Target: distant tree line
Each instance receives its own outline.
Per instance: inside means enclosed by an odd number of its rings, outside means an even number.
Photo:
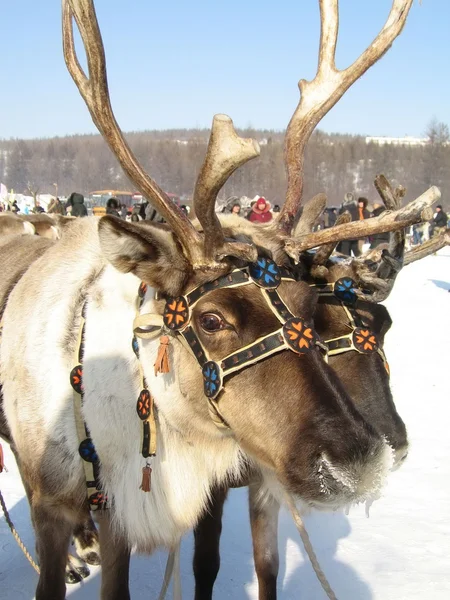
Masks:
[[[384,173],[395,185],[402,184],[408,189],[406,201],[416,197],[431,185],[441,187],[443,207],[450,208],[450,139],[448,127],[442,123],[431,121],[426,132],[430,142],[423,146],[407,146],[367,144],[363,136],[331,135],[316,130],[308,145],[305,163],[305,198],[321,191],[327,193],[329,205],[339,206],[347,192],[365,196],[371,200],[376,198],[373,180],[377,174]],[[100,135],[78,135],[58,138],[26,140],[0,140],[0,181],[20,194],[32,189],[53,194],[57,182],[59,195],[68,195],[75,190],[87,195],[91,191],[103,189],[134,189]],[[136,132],[127,134],[127,140],[144,167],[164,190],[183,196],[190,196],[206,151],[209,132],[205,130],[181,130]],[[283,161],[283,133],[263,130],[240,130],[240,135],[262,141],[260,158],[249,162],[232,176],[221,192],[221,197],[262,194],[273,204],[282,204],[286,187],[286,179]]]

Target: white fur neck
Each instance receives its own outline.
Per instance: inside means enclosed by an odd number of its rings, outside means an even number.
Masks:
[[[159,340],[146,340],[140,343],[141,365],[158,410],[158,442],[157,455],[152,461],[152,491],[144,494],[139,488],[145,461],[140,452],[142,424],[136,413],[136,401],[141,389],[138,362],[132,350],[132,324],[135,316],[139,281],[134,275],[123,275],[108,265],[92,288],[87,306],[84,363],[84,414],[102,464],[101,472],[105,490],[109,498],[117,525],[127,536],[131,544],[144,551],[150,551],[158,545],[172,546],[183,533],[195,525],[206,503],[211,485],[225,480],[239,471],[241,459],[239,448],[233,438],[223,436],[208,418],[207,403],[195,403],[182,392],[177,376],[180,368],[190,371],[199,368],[194,359],[190,360],[178,341],[172,342],[170,351],[171,373],[155,377],[153,368]],[[153,291],[149,290],[141,312],[153,312]]]

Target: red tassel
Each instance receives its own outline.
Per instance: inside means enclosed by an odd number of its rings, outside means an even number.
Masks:
[[[170,371],[169,364],[169,359],[168,350],[170,341],[168,336],[164,335],[160,337],[160,344],[155,364],[154,363],[155,375],[159,373],[167,373]]]
[[[150,492],[151,490],[151,475],[152,471],[151,467],[148,465],[142,469],[142,481],[140,487],[140,489],[144,492]]]

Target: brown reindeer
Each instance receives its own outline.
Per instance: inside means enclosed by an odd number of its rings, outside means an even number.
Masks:
[[[395,465],[399,466],[406,457],[408,445],[405,425],[396,410],[389,385],[389,369],[383,353],[362,354],[348,344],[349,331],[354,332],[356,326],[363,323],[377,338],[382,348],[385,335],[392,323],[387,309],[382,305],[359,299],[350,306],[328,291],[330,283],[358,277],[358,283],[364,285],[361,271],[355,275],[355,261],[342,256],[335,256],[329,260],[336,244],[330,244],[313,253],[304,253],[301,257],[307,280],[321,291],[314,317],[314,324],[322,340],[334,340],[327,343],[330,353],[329,364],[336,372],[359,411],[376,430],[385,437],[395,453]],[[277,596],[278,553],[277,538],[279,502],[263,488],[260,474],[256,471],[246,473],[232,487],[249,486],[249,510],[253,543],[255,569],[257,574],[260,600],[275,600]],[[195,548],[193,562],[195,581],[195,600],[209,600],[212,596],[213,587],[220,565],[219,543],[222,527],[223,508],[228,492],[227,487],[215,487],[204,515],[194,530]],[[383,291],[383,297],[379,296],[378,301],[386,298],[401,264],[411,262],[411,253],[407,253],[403,262],[405,238],[404,231],[391,236],[388,255],[394,260],[395,267],[383,265],[382,256],[379,252],[376,267],[379,286]],[[318,196],[315,200],[307,203],[296,229],[306,234],[311,230],[325,206],[324,198]],[[394,192],[383,176],[379,176],[374,182],[388,209],[398,208],[404,193],[403,187]],[[338,218],[337,225],[350,221],[350,215],[345,213]],[[367,265],[367,256],[359,260],[360,269]],[[368,262],[374,268],[373,259]]]
[[[310,133],[323,114],[366,69],[379,58],[402,28],[410,2],[398,3],[386,30],[356,64],[341,74],[329,68],[333,41],[333,3],[323,1],[325,39],[317,84],[306,93],[287,133],[288,195],[277,228],[256,230],[250,238],[222,227],[214,211],[215,198],[231,172],[258,154],[254,141],[238,139],[227,116],[214,119],[209,148],[194,191],[194,205],[202,230],[198,231],[142,170],[127,145],[114,118],[108,98],[104,53],[93,4],[88,0],[63,1],[65,61],[95,121],[130,178],[152,201],[169,226],[129,224],[113,217],[78,220],[45,255],[33,263],[12,291],[5,311],[0,360],[5,412],[17,453],[19,469],[30,499],[41,569],[36,598],[58,600],[65,597],[64,573],[67,548],[74,526],[83,522],[88,506],[109,506],[98,512],[102,561],[102,599],[129,599],[128,576],[131,547],[147,553],[160,546],[173,547],[184,533],[194,526],[206,504],[211,488],[239,475],[250,459],[261,472],[265,484],[280,500],[285,492],[315,507],[330,508],[370,498],[378,492],[392,463],[392,449],[352,403],[336,374],[323,359],[323,346],[311,326],[317,299],[316,291],[292,272],[293,263],[307,247],[381,230],[392,231],[421,220],[423,211],[439,194],[434,188],[407,208],[373,220],[363,232],[359,223],[338,226],[332,235],[290,236],[301,197],[298,158]],[[69,372],[80,357],[72,382],[82,392],[86,439],[78,440]],[[71,18],[75,19],[86,47],[89,79],[75,56]],[[92,484],[101,488],[86,499],[81,454],[99,469]],[[157,377],[157,370],[168,371],[165,359],[169,340],[170,372]],[[141,338],[137,348],[132,342],[132,330]],[[161,344],[152,335],[163,326]],[[303,113],[307,96],[314,106]],[[364,288],[377,288],[372,277]],[[143,300],[136,309],[138,286]]]

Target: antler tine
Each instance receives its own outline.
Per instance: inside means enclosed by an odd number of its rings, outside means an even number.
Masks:
[[[324,211],[326,206],[327,198],[325,194],[321,193],[315,196],[305,204],[297,224],[294,228],[293,233],[293,237],[296,238],[306,235],[312,231],[315,224]]]
[[[165,218],[182,244],[193,265],[203,265],[205,261],[202,252],[202,238],[185,215],[144,171],[129,147],[114,116],[109,97],[104,48],[93,2],[92,0],[62,0],[63,26],[63,46],[66,65],[88,108],[93,120],[127,175]],[[75,49],[73,34],[73,17],[76,21],[86,52],[89,77],[87,77],[78,60]]]
[[[327,244],[323,244],[316,252],[312,261],[313,265],[325,265],[327,261],[335,249],[338,243],[333,241]],[[337,226],[351,222],[351,217],[350,212],[346,211],[340,215],[339,215],[334,226]]]
[[[279,217],[278,225],[285,234],[289,235],[302,199],[303,185],[303,165],[305,148],[311,134],[324,115],[330,110],[356,80],[362,76],[387,50],[402,30],[413,0],[394,0],[389,16],[382,30],[375,39],[353,64],[344,70],[338,70],[335,65],[335,54],[338,32],[338,0],[319,0],[321,19],[321,31],[318,70],[313,81],[300,80],[299,85],[301,98],[288,126],[285,141],[285,159],[288,181],[286,200]]]
[[[393,261],[397,261],[397,271],[400,270],[403,264],[406,236],[405,229],[401,229],[391,234],[389,242],[389,256],[385,255],[383,257],[386,268],[381,268],[379,275],[388,277],[392,271],[393,265]],[[387,210],[395,210],[400,208],[403,197],[406,193],[406,189],[401,185],[394,191],[387,178],[383,175],[377,175],[374,181],[374,184],[385,205]]]
[[[391,185],[387,179],[383,174],[375,176],[374,184],[376,189],[385,205],[387,210],[395,210],[399,208],[401,203],[402,196],[398,193],[398,189],[394,191]],[[401,185],[400,188],[404,190],[404,189]]]
[[[444,247],[450,244],[450,228],[448,228],[431,239],[405,253],[404,260],[404,264],[405,266],[432,254]]]
[[[205,236],[205,253],[207,258],[213,259],[219,259],[230,255],[252,261],[256,260],[256,248],[248,244],[233,242],[225,242],[225,238],[215,211],[215,204],[218,193],[232,173],[239,167],[260,154],[259,144],[255,140],[239,137],[236,133],[231,118],[226,115],[219,114],[214,117],[206,156],[196,183],[193,202],[196,215],[203,228]]]
[[[437,187],[433,186],[415,200],[397,211],[386,211],[377,217],[344,224],[309,234],[298,240],[290,238],[285,240],[285,252],[298,263],[300,253],[317,246],[333,242],[337,242],[347,239],[361,238],[381,232],[397,231],[406,227],[432,218],[432,211],[431,207],[440,197],[440,192]]]
[[[381,301],[386,299],[393,287],[396,278],[403,265],[405,246],[405,227],[391,233],[389,240],[388,249],[380,248],[370,250],[364,255],[354,260],[354,269],[360,281],[372,290],[372,301]],[[394,191],[387,178],[383,175],[379,175],[374,179],[374,184],[387,210],[395,210],[400,208],[402,199],[407,191],[401,185]]]

